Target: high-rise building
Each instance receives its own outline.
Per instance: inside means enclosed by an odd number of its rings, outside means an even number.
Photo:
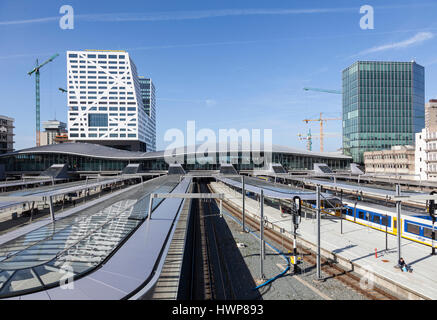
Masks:
[[[13,145],[14,143],[13,139],[14,135],[13,130],[14,127],[13,122],[14,124],[14,119],[12,118],[0,115],[0,154],[12,152],[14,151]]]
[[[140,90],[140,85],[135,64],[130,57],[128,52],[120,50],[86,50],[84,51],[67,51],[67,71],[68,93],[68,138],[77,142],[84,142],[100,144],[116,148],[134,151],[148,151],[147,138],[147,126],[148,116],[145,110]]]
[[[146,151],[156,151],[156,108],[155,89],[152,79],[140,76],[139,79],[140,86],[140,90],[145,112],[148,117],[146,119],[146,142],[148,147]]]
[[[345,155],[352,156],[354,162],[363,163],[363,152],[368,151],[387,149],[397,145],[415,145],[415,133],[420,132],[425,125],[424,116],[424,68],[415,62],[392,62],[358,61],[343,71],[343,148]]]
[[[62,135],[67,133],[66,127],[66,123],[56,120],[49,120],[43,122],[43,127],[46,131],[41,132],[40,139],[40,146],[54,144],[58,143],[56,139],[58,137]]]

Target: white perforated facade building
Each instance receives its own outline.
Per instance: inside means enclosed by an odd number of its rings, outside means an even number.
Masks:
[[[146,135],[149,116],[146,112],[141,96],[140,85],[135,64],[131,59],[128,52],[122,51],[100,50],[86,50],[84,51],[67,51],[68,116],[68,131],[69,139],[78,142],[85,142],[101,144],[121,149],[136,151],[149,151]]]

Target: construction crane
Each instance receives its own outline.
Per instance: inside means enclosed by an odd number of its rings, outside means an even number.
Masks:
[[[342,120],[342,118],[323,118],[322,113],[320,113],[320,117],[317,119],[304,119],[303,121],[308,124],[310,122],[319,122],[320,124],[320,136],[319,134],[320,142],[320,152],[323,152],[324,150],[324,146],[323,142],[324,138],[323,127],[323,123],[328,121],[337,120]]]
[[[342,120],[342,118],[338,118],[324,119],[322,117],[322,113],[320,113],[320,118],[318,119],[308,119],[302,120],[307,123],[310,121],[316,121],[320,122],[320,137],[319,135],[320,141],[320,152],[323,152],[324,147],[323,144],[324,135],[323,130],[323,123],[324,121],[337,120]],[[327,93],[338,94],[342,94],[342,91],[338,90],[323,89],[319,88],[314,88],[306,87],[302,89],[305,91],[314,91]]]
[[[306,87],[302,89],[305,91],[313,91],[329,93],[336,94],[342,94],[342,91],[336,90],[323,89],[317,88],[310,88]]]
[[[40,70],[43,66],[52,61],[60,54],[55,54],[43,63],[42,64],[38,64],[38,58],[36,61],[36,67],[27,74],[30,76],[34,73],[35,73],[36,86],[36,146],[40,146]]]
[[[307,135],[305,136],[299,133],[298,136],[299,140],[307,140],[307,149],[308,151],[312,151],[312,140],[313,138],[311,134],[311,129],[309,129]]]
[[[320,136],[318,135],[313,135],[311,134],[311,130],[310,128],[306,136],[302,134],[299,133],[298,136],[299,140],[306,140],[307,142],[307,149],[308,151],[312,151],[312,140],[315,139],[320,139]],[[341,134],[337,133],[324,133],[324,137],[331,136],[329,137],[341,136]]]
[[[67,93],[68,91],[67,90],[62,88],[58,88],[59,91],[63,93]]]

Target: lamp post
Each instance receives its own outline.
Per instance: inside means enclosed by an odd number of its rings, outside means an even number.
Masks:
[[[316,189],[317,193],[317,260],[316,258],[317,264],[317,278],[318,280],[322,280],[321,271],[321,264],[320,243],[320,234],[321,214],[321,198],[320,200],[321,194],[321,186],[317,185]]]
[[[261,280],[265,279],[263,261],[265,256],[264,247],[265,249],[264,242],[264,196],[263,191],[261,188],[260,199],[260,278]]]
[[[397,200],[396,202],[397,222],[397,235],[398,253],[398,261],[400,260],[401,256],[401,201]],[[401,194],[400,186],[398,183],[396,186],[396,196],[398,196],[398,198]]]
[[[246,231],[245,224],[245,199],[246,195],[245,186],[245,178],[243,174],[242,177],[242,196],[243,194],[242,201],[242,231],[244,232]]]

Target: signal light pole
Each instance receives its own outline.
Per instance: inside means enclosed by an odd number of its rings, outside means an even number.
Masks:
[[[294,238],[293,245],[293,256],[294,274],[297,274],[299,270],[298,266],[297,253],[297,231],[301,218],[301,201],[300,197],[297,196],[293,198],[293,200],[294,212],[292,216],[292,221],[294,230],[293,234]]]

